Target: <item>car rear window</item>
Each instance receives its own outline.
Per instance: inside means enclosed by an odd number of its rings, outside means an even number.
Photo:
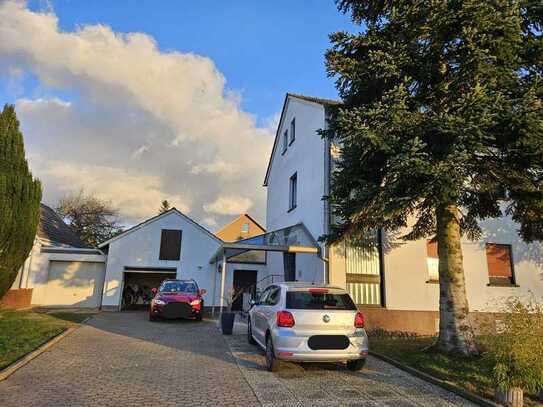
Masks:
[[[320,310],[325,309],[348,310],[357,310],[356,306],[348,294],[332,293],[315,293],[304,291],[289,291],[286,295],[286,309],[297,309]]]

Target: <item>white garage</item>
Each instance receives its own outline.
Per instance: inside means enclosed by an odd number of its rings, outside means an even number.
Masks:
[[[86,308],[96,308],[100,306],[105,270],[104,263],[96,262],[68,261],[50,261],[47,285],[47,289],[45,297],[44,305],[53,306],[70,306]]]

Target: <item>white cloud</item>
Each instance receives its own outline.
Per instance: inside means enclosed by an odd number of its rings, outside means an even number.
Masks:
[[[45,195],[50,202],[55,202],[64,190],[91,186],[100,195],[112,200],[131,222],[154,214],[162,199],[171,197],[196,219],[203,219],[209,211],[219,215],[233,214],[234,208],[251,208],[257,217],[263,218],[265,201],[261,184],[273,138],[269,128],[257,128],[254,117],[240,109],[240,94],[225,87],[226,81],[210,59],[190,53],[160,51],[152,37],[142,33],[118,33],[103,25],[82,26],[72,33],[59,30],[57,18],[52,12],[31,12],[22,2],[9,0],[0,4],[0,71],[8,67],[16,72],[30,71],[38,78],[40,89],[76,95],[65,100],[50,98],[22,99],[17,102],[17,110],[21,121],[31,165],[36,175],[44,180]],[[223,196],[236,196],[237,204],[228,203]],[[219,217],[219,224],[227,220]]]
[[[215,201],[213,203],[204,205],[205,212],[208,212],[223,215],[234,215],[248,212],[252,205],[252,201],[250,199],[246,198],[231,196],[227,196],[225,197],[220,197]]]

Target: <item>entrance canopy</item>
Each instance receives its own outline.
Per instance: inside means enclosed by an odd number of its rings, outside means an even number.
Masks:
[[[257,251],[262,251],[266,252],[271,251],[293,253],[307,253],[320,255],[320,248],[318,243],[309,232],[303,223],[300,223],[295,225],[231,243],[224,242],[210,259],[210,264],[221,262],[220,312],[222,313],[225,302],[225,282],[228,259],[250,252]],[[213,298],[215,298],[215,286],[213,289]],[[214,305],[212,308],[212,315],[214,315]]]
[[[318,243],[309,232],[303,223],[298,224],[235,242],[229,243],[223,243],[211,258],[209,263],[215,263],[224,259],[228,259],[249,251],[268,251],[298,253],[309,253],[320,254],[320,247]]]

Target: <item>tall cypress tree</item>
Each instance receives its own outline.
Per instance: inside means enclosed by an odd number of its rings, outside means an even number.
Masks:
[[[29,254],[33,244],[40,215],[41,183],[32,177],[25,156],[23,136],[19,129],[19,125],[14,106],[6,105],[0,115],[0,299],[11,286],[17,275],[18,271]]]
[[[337,87],[344,103],[331,118],[329,129],[323,133],[336,141],[343,154],[334,175],[330,200],[335,212],[344,222],[334,227],[328,240],[335,241],[350,236],[354,238],[378,227],[393,233],[410,226],[403,239],[435,238],[438,244],[440,295],[440,330],[436,348],[441,351],[469,355],[478,353],[469,321],[461,242],[461,234],[475,239],[481,235],[479,220],[509,215],[518,223],[520,236],[526,241],[543,240],[543,7],[540,0],[432,0],[428,1],[340,0],[336,2],[341,12],[350,13],[354,22],[360,25],[360,33],[337,32],[331,35],[332,47],[326,54],[327,71],[337,79]]]

